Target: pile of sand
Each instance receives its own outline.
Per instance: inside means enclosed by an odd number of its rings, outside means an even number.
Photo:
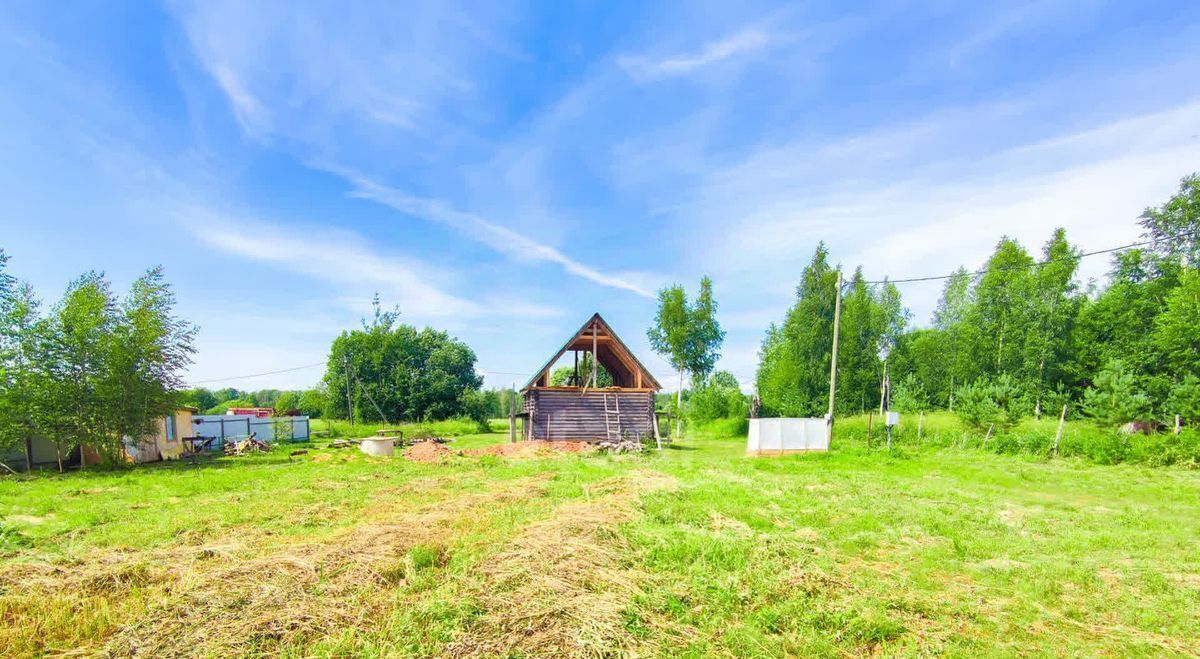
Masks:
[[[517,458],[526,458],[541,457],[558,453],[570,453],[591,452],[597,450],[596,446],[586,441],[557,441],[535,440],[515,443],[499,444],[480,448],[465,450],[464,454],[472,457],[490,455]]]
[[[404,450],[404,457],[410,461],[419,462],[440,462],[446,460],[455,453],[442,444],[434,441],[421,441],[410,446]]]

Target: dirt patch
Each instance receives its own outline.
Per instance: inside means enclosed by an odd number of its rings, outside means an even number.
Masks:
[[[998,512],[998,517],[1000,522],[1006,526],[1013,528],[1021,526],[1024,516],[1024,512],[1020,510],[1011,508],[1007,508]]]
[[[464,451],[464,455],[475,457],[492,455],[513,458],[528,458],[543,457],[560,453],[580,453],[593,452],[598,449],[595,445],[585,441],[558,441],[535,440],[515,443],[500,444]]]
[[[404,450],[404,457],[410,461],[424,463],[442,462],[453,456],[455,453],[440,443],[433,441],[423,441],[413,444]]]
[[[3,516],[4,520],[35,526],[45,523],[50,516],[43,517],[30,515],[16,514]]]
[[[1023,562],[1006,558],[998,557],[981,561],[975,564],[976,568],[998,571],[1009,571],[1023,569],[1027,565]]]
[[[722,515],[715,511],[709,511],[710,524],[710,528],[714,533],[721,534],[727,534],[739,537],[748,537],[754,534],[752,529],[743,521]]]
[[[1200,574],[1194,573],[1168,573],[1167,576],[1181,586],[1188,587],[1200,591]]]
[[[645,576],[622,559],[628,549],[616,526],[634,517],[636,498],[646,487],[674,487],[674,479],[659,473],[639,471],[600,484],[594,491],[608,492],[588,501],[567,504],[556,510],[551,518],[527,526],[509,545],[509,549],[479,566],[481,582],[476,585],[478,602],[487,613],[461,638],[446,649],[451,656],[585,656],[589,657],[638,655],[638,639],[625,629],[622,613],[633,601]]]

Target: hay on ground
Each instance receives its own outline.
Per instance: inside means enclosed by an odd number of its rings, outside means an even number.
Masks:
[[[634,516],[636,496],[647,488],[674,488],[674,478],[661,474],[639,471],[601,484],[595,489],[606,493],[587,501],[562,505],[551,518],[529,525],[511,543],[509,549],[480,566],[477,598],[487,614],[447,650],[453,656],[545,656],[602,657],[638,654],[638,639],[626,630],[622,614],[634,601],[646,576],[622,561],[629,551],[617,527]]]

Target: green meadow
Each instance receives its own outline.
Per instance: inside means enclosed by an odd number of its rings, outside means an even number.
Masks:
[[[1046,454],[1058,420],[1039,422],[984,442],[938,415],[917,433],[906,418],[887,449],[875,424],[868,449],[865,418],[841,421],[830,453],[747,459],[743,440],[695,431],[666,450],[634,455],[571,454],[528,459],[450,457],[434,464],[367,457],[352,449],[286,445],[265,454],[105,471],[0,478],[0,655],[7,656],[732,656],[1195,656],[1200,651],[1200,472],[1184,459],[1153,467],[1134,459],[1138,441],[1195,442],[1195,437],[1126,438],[1122,464],[1105,464],[1077,448],[1098,441],[1089,428],[1069,423],[1056,458]],[[500,423],[491,434],[459,433],[448,446],[461,449],[508,441]]]

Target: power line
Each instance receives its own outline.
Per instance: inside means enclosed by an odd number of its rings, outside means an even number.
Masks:
[[[193,381],[186,383],[191,385],[204,384],[229,381],[234,380],[250,379],[251,378],[297,371],[326,365],[326,362],[312,364],[267,372],[244,375],[232,376],[228,377],[197,381]]]
[[[327,361],[311,364],[273,371],[211,379],[186,382],[190,385],[194,385],[224,382],[234,380],[239,380],[291,372],[327,365]],[[505,375],[526,376],[531,375],[528,373],[519,373],[498,371],[494,371],[480,367],[486,373],[490,375]]]
[[[1033,267],[1041,267],[1056,262],[1076,261],[1089,257],[1113,253],[1175,240],[1196,235],[1198,231],[1191,231],[1172,235],[1159,239],[1138,242],[1125,245],[1057,258],[1035,263]],[[891,284],[914,283],[930,281],[946,280],[962,274],[956,272],[947,275],[943,275],[897,279],[889,279],[865,281],[860,283],[867,284]],[[964,273],[968,276],[976,276],[995,271],[1004,271],[1022,269],[1030,266],[1017,266],[1013,265],[990,268]],[[844,282],[843,287],[853,284],[853,281]]]

